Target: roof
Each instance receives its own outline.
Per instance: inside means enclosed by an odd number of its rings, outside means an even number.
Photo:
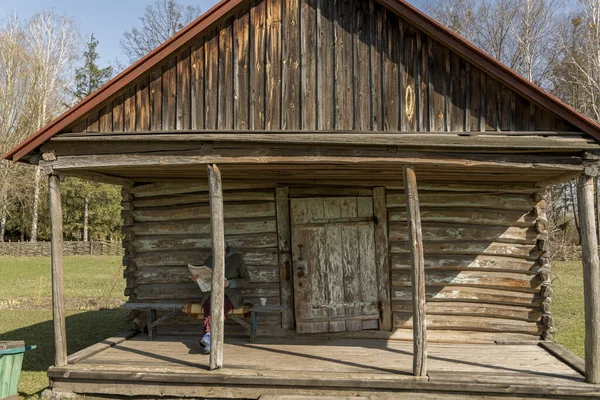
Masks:
[[[486,72],[501,81],[516,92],[550,111],[584,132],[600,141],[600,125],[524,78],[465,39],[403,0],[375,0],[390,10],[413,24],[425,33],[448,46],[455,52]],[[135,63],[92,94],[35,133],[3,156],[3,158],[18,161],[87,113],[158,64],[206,30],[223,17],[233,11],[246,0],[223,0],[163,44]]]

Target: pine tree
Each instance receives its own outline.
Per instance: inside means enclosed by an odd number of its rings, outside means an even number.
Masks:
[[[90,40],[87,44],[87,49],[84,53],[84,65],[76,70],[75,83],[75,88],[72,93],[78,103],[79,102],[105,84],[113,75],[113,68],[110,66],[104,68],[100,68],[97,63],[99,58],[99,55],[96,49],[99,43],[92,33]]]

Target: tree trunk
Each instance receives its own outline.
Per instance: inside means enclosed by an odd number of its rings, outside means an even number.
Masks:
[[[84,217],[83,224],[83,241],[88,243],[89,239],[88,233],[89,213],[89,199],[85,197],[84,202],[84,212],[83,219]]]
[[[41,172],[40,167],[36,168],[33,204],[32,217],[31,231],[30,242],[37,242],[37,236],[39,213],[38,215],[40,187],[39,183]]]
[[[574,182],[569,182],[570,194],[570,198],[573,211],[575,226],[578,233],[578,243],[576,244],[580,245],[581,243],[581,232],[579,220],[578,209],[576,200],[577,198],[574,192],[573,188]]]
[[[6,193],[3,197],[2,202],[2,207],[0,211],[0,242],[4,242],[5,233],[6,229],[7,211],[7,196]]]

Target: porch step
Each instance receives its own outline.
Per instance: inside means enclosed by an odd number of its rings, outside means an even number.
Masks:
[[[366,397],[344,396],[315,396],[293,395],[262,395],[258,400],[370,400]]]

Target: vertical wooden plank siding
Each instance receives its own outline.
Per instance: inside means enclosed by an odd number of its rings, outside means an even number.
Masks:
[[[371,49],[371,101],[372,113],[371,129],[374,131],[383,130],[383,102],[382,98],[383,90],[382,67],[384,47],[384,19],[385,11],[381,6],[376,5],[374,1],[370,1],[370,11],[369,15],[374,17],[369,18],[370,22],[370,34],[373,39],[373,45]]]
[[[370,49],[373,44],[372,19],[369,13],[369,1],[355,1],[356,7],[354,41],[354,79],[353,83],[355,90],[354,112],[355,124],[355,129],[361,131],[367,131],[371,129],[371,78]]]
[[[383,39],[384,43],[383,62],[383,73],[384,77],[383,94],[383,101],[386,106],[383,109],[383,129],[387,131],[392,131],[401,130],[401,118],[405,118],[401,105],[401,97],[403,85],[398,83],[403,82],[404,70],[402,66],[401,45],[402,31],[402,27],[393,15],[387,14],[390,18],[385,18],[384,23],[385,25]]]
[[[277,232],[278,253],[279,257],[278,259],[279,267],[281,303],[284,308],[282,315],[282,329],[286,330],[290,330],[294,328],[294,313],[292,277],[291,240],[290,215],[289,187],[277,187],[275,196],[276,204]]]
[[[64,299],[64,280],[63,245],[63,222],[60,186],[60,179],[58,175],[52,173],[48,175],[48,182],[49,200],[51,224],[51,252],[52,274],[52,300],[55,353],[55,366],[59,367],[67,365],[67,344],[65,323],[66,313]]]
[[[353,73],[353,43],[352,36],[353,30],[354,8],[351,0],[334,0],[334,7],[335,22],[334,27],[334,40],[335,92],[335,119],[334,128],[338,130],[349,130],[354,129],[354,103],[353,105],[354,94],[352,81]]]
[[[219,100],[218,96],[219,76],[219,41],[220,35],[219,31],[213,31],[212,35],[208,36],[205,45],[205,64],[206,72],[205,95],[205,123],[206,129],[211,129],[213,130],[218,128],[217,120],[219,111]]]
[[[388,218],[386,200],[386,187],[378,187],[373,189],[373,212],[376,223],[374,228],[375,244],[375,252],[377,283],[377,298],[380,303],[381,311],[380,310],[379,330],[388,331],[392,331],[392,307],[390,297],[390,286],[389,249]]]
[[[191,121],[192,129],[201,130],[205,128],[204,121],[205,117],[204,111],[205,105],[205,53],[204,38],[202,38],[193,45],[191,55]]]
[[[282,77],[282,19],[283,4],[288,2],[282,2],[278,0],[265,0],[267,7],[267,27],[265,76],[266,86],[265,123],[265,129],[270,130],[279,130],[281,127],[281,120],[282,86],[283,82]]]
[[[282,73],[282,93],[283,99],[281,128],[293,130],[301,129],[302,125],[301,120],[301,100],[300,95],[301,91],[300,72],[301,52],[300,42],[301,14],[300,0],[287,0],[284,4],[285,25],[283,29],[284,35],[284,45],[282,51],[283,66]]]
[[[585,321],[585,359],[586,381],[595,384],[600,383],[600,264],[596,231],[596,224],[594,206],[594,180],[592,176],[584,175],[579,179],[579,209],[583,262]]]
[[[267,20],[266,1],[254,0],[251,10],[251,37],[250,70],[250,82],[251,86],[250,93],[250,129],[263,130],[265,126],[265,92],[266,42]]]
[[[224,308],[225,254],[224,218],[221,174],[217,165],[208,165],[208,181],[210,201],[213,266],[212,271],[211,318],[210,369],[215,370],[223,367],[224,316]]]
[[[118,98],[113,101],[113,114],[112,112],[113,120],[113,131],[118,132],[123,132],[123,117],[124,105],[123,103],[124,99],[122,93]]]
[[[317,130],[317,112],[318,106],[317,89],[318,85],[317,62],[317,38],[318,34],[317,27],[317,0],[301,0],[302,7],[301,12],[301,36],[300,40],[302,41],[301,58],[302,65],[301,70],[302,76],[301,81],[302,93],[301,97],[302,107],[302,129]]]
[[[198,130],[323,130],[411,132],[418,131],[442,132],[551,130],[568,131],[576,128],[537,105],[533,104],[492,76],[488,75],[441,43],[416,28],[411,22],[396,15],[374,0],[249,0],[223,19],[124,89],[123,111],[119,114],[118,101],[113,99],[93,110],[68,130],[93,132]]]
[[[221,28],[219,36],[218,49],[218,86],[217,90],[218,94],[217,125],[217,129],[227,129],[229,130],[233,128],[233,107],[234,103],[233,96],[233,79],[232,41],[233,37],[231,20],[227,20]]]
[[[176,128],[177,112],[176,108],[177,106],[177,57],[172,57],[165,66],[163,73],[163,92],[162,96],[163,100],[163,105],[162,109],[163,119],[162,125],[165,130],[173,130]]]
[[[334,105],[336,101],[334,86],[335,85],[334,70],[334,24],[333,20],[334,10],[334,2],[330,0],[318,0],[317,20],[318,40],[317,72],[318,76],[318,96],[317,100],[318,108],[318,129],[326,130],[330,130],[334,129],[335,108]]]
[[[190,49],[188,48],[180,53],[178,57],[177,70],[177,117],[176,126],[178,130],[189,130],[191,126],[191,82]]]
[[[162,129],[162,69],[158,68],[152,71],[150,87],[150,101],[152,109],[151,110],[151,125],[150,129],[153,131],[161,131]]]
[[[249,9],[246,7],[234,21],[234,111],[235,129],[244,130],[248,129],[249,125],[249,106],[250,102],[249,93],[249,79],[250,41],[249,43],[250,25],[250,20]]]
[[[413,375],[420,377],[427,375],[426,323],[425,284],[424,261],[420,211],[416,177],[414,169],[408,166],[404,167],[404,180],[409,233],[409,242],[411,258],[413,321]]]

